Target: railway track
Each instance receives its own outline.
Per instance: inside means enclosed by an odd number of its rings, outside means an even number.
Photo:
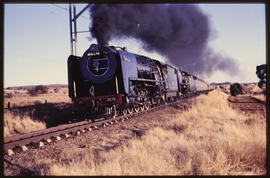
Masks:
[[[121,115],[113,118],[98,120],[94,122],[90,121],[84,121],[68,124],[61,125],[59,126],[41,130],[31,132],[19,135],[12,136],[10,137],[4,138],[4,152],[10,156],[14,154],[13,149],[20,147],[23,152],[28,150],[27,146],[32,143],[39,144],[39,147],[43,147],[45,142],[48,143],[52,142],[52,140],[58,141],[64,138],[72,137],[70,136],[90,131],[97,129],[106,127],[113,124],[120,122],[124,122],[126,120],[145,113],[160,109],[167,106],[183,102],[190,99],[194,98],[195,95],[188,98],[183,99],[173,102],[167,103],[167,104],[154,107],[148,109],[137,113],[136,112],[126,115]]]

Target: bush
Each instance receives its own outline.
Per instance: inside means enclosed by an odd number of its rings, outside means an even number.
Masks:
[[[58,93],[59,89],[60,88],[54,88],[54,92],[57,93]]]
[[[13,96],[13,94],[11,93],[5,93],[4,97],[7,98],[12,98]]]
[[[44,94],[48,93],[48,88],[45,86],[40,85],[38,86],[37,86],[31,89],[28,89],[28,94],[31,96],[37,96],[39,94]]]
[[[230,87],[230,92],[232,96],[237,96],[235,95],[243,94],[243,90],[240,84],[238,83],[233,83]]]

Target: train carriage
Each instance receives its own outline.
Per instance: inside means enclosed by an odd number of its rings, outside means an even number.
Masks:
[[[196,85],[195,88],[196,86],[195,91],[197,92],[209,90],[210,87],[206,82],[199,78],[195,76],[193,76],[194,82],[195,80]]]
[[[178,76],[177,70],[176,68],[169,65],[166,65],[167,71],[165,75],[165,81],[167,85],[166,90],[166,99],[170,101],[172,101],[176,99],[176,98],[180,96],[180,88],[178,84],[180,76]]]

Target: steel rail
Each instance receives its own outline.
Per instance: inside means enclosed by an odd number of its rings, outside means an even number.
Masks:
[[[27,133],[4,138],[4,152],[8,153],[10,149],[11,150],[10,155],[15,153],[13,153],[12,149],[18,146],[24,146],[28,144],[33,143],[41,142],[47,139],[49,139],[55,137],[55,138],[65,134],[74,133],[87,129],[89,130],[98,128],[101,126],[105,127],[110,124],[113,124],[114,121],[119,121],[119,120],[123,121],[132,117],[136,116],[152,111],[160,109],[167,106],[175,104],[180,103],[193,98],[195,96],[190,96],[192,97],[182,99],[172,102],[157,106],[138,112],[139,113],[134,112],[130,114],[125,115],[121,115],[114,118],[105,119],[98,121],[93,122],[87,121],[83,121],[70,124],[61,125],[56,127],[40,130]]]

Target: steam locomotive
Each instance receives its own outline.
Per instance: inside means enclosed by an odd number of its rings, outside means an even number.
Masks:
[[[114,117],[119,114],[126,114],[142,110],[147,109],[152,105],[158,105],[183,98],[193,93],[207,92],[211,89],[208,84],[199,78],[184,71],[179,70],[175,67],[151,58],[129,52],[125,48],[103,45],[91,44],[82,57],[70,55],[68,59],[68,80],[69,96],[80,113],[90,116],[104,115],[110,117]]]

